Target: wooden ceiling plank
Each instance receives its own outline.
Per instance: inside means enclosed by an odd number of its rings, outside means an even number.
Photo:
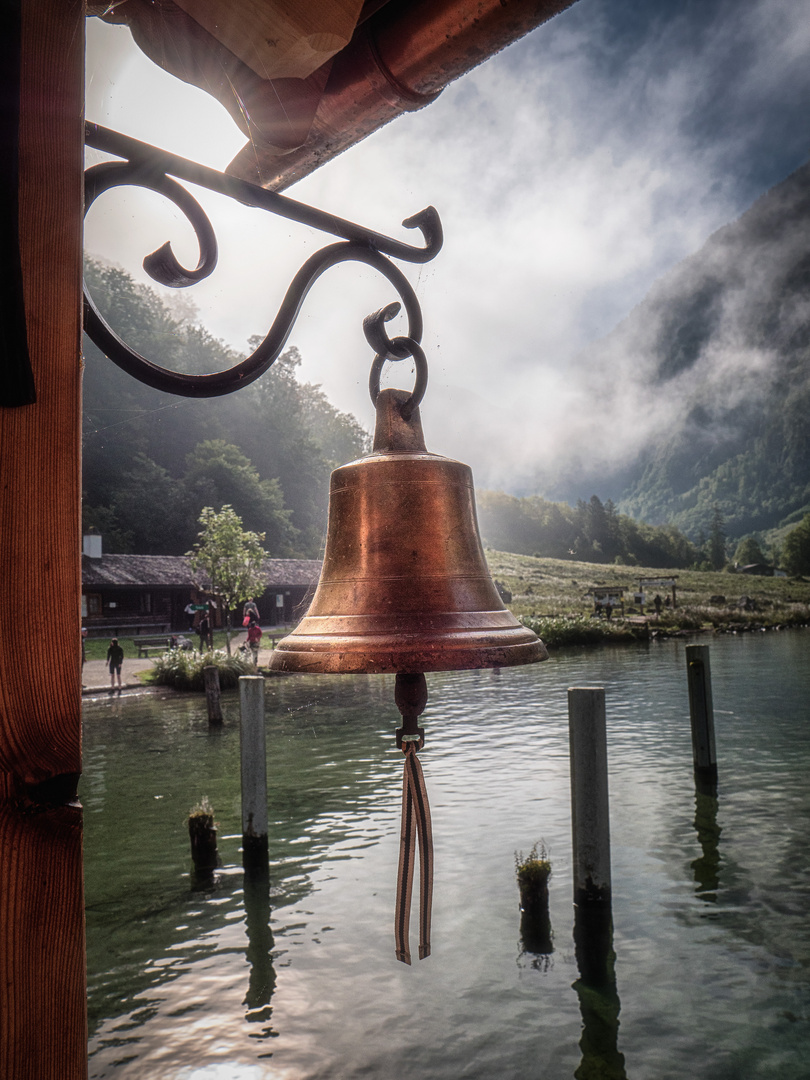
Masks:
[[[175,0],[178,6],[263,79],[306,78],[347,45],[353,34],[362,6],[362,0],[240,0],[240,4],[233,4],[232,0]]]

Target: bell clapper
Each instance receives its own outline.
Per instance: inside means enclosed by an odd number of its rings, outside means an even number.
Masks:
[[[428,698],[426,681],[424,673],[397,673],[395,683],[395,701],[403,719],[403,726],[396,729],[396,746],[405,751],[404,743],[418,742],[417,751],[424,747],[424,728],[417,726],[417,720],[424,710]]]
[[[433,848],[430,812],[424,777],[417,753],[424,745],[424,729],[417,726],[417,720],[427,704],[427,688],[424,674],[397,673],[395,687],[395,701],[403,719],[403,727],[396,729],[396,743],[405,755],[403,783],[400,850],[395,921],[395,942],[397,959],[407,964],[411,963],[409,940],[409,922],[417,838],[419,844],[420,882],[419,959],[430,956],[430,940],[433,876]]]

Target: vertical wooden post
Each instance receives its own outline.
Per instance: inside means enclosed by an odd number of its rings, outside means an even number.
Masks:
[[[579,906],[596,904],[609,907],[611,900],[609,813],[605,702],[604,688],[568,688],[574,877],[574,902]]]
[[[80,477],[81,313],[83,4],[74,0],[21,0],[21,74],[19,88],[19,245],[27,334],[36,401],[14,408],[0,407],[0,733],[0,772],[6,780],[35,785],[66,773],[76,778],[80,770]],[[29,620],[20,617],[21,601],[27,611],[46,612],[54,633],[32,634]],[[12,89],[4,85],[2,114],[12,106]],[[0,138],[10,137],[5,123]]]
[[[218,668],[214,665],[208,665],[203,670],[209,724],[214,725],[221,725],[223,721],[221,706],[221,700],[219,674]]]
[[[217,845],[217,835],[213,811],[206,798],[189,813],[188,824],[192,859],[194,864],[197,887],[209,884],[213,879],[213,872],[219,864]]]
[[[711,784],[717,780],[717,768],[710,665],[708,646],[698,645],[688,645],[686,649],[688,687],[694,768],[697,779]]]
[[[579,995],[583,1021],[582,1063],[577,1073],[609,1076],[622,1080],[625,1076],[623,1057],[617,1049],[619,1004],[616,988],[613,953],[607,750],[604,688],[569,688],[568,695],[571,765],[575,920],[574,932],[575,950],[580,979],[573,985]]]
[[[84,5],[80,0],[12,0],[2,6],[3,63],[0,67],[0,148],[4,160],[2,214],[3,304],[0,316],[0,378],[3,382],[0,433],[0,866],[0,1076],[22,1080],[82,1080],[86,1075],[86,1001],[80,808],[75,799],[81,764],[80,540],[81,250],[82,246]],[[48,612],[49,633],[33,633],[20,605],[27,611]],[[16,263],[22,289],[7,288],[11,263]],[[30,379],[21,379],[24,345],[30,358]]]
[[[243,862],[246,872],[260,872],[268,866],[268,829],[267,806],[266,753],[264,709],[264,678],[260,676],[243,676],[239,679],[243,855]]]

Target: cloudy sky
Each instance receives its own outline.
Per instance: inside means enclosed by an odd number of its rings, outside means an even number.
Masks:
[[[424,268],[401,263],[423,306],[430,384],[422,412],[429,448],[471,463],[479,486],[501,486],[526,494],[538,469],[583,453],[569,444],[571,428],[600,413],[579,358],[642,300],[653,281],[806,160],[810,149],[810,0],[579,0],[573,7],[450,87],[428,109],[400,118],[289,191],[291,196],[392,235],[412,238],[398,223],[430,203],[438,208],[445,228],[445,249]],[[223,170],[245,140],[218,102],[160,71],[132,45],[128,30],[89,20],[87,118]],[[267,332],[291,277],[305,258],[332,238],[200,192],[220,242],[220,263],[212,278],[188,291],[209,330],[245,353],[248,336]],[[372,356],[362,334],[362,317],[394,298],[390,286],[370,269],[351,264],[328,271],[311,292],[289,341],[303,352],[302,379],[321,384],[332,401],[370,427],[374,421],[365,385]],[[181,259],[197,263],[191,229],[153,194],[106,194],[88,215],[86,247],[145,281],[141,258],[169,238]],[[409,386],[400,364],[389,383]],[[623,453],[620,430],[610,439],[619,459]],[[177,292],[154,287],[176,303]]]

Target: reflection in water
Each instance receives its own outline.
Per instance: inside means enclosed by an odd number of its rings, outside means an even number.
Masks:
[[[548,971],[551,965],[551,955],[554,950],[552,929],[549,908],[549,887],[550,863],[544,858],[540,860],[533,858],[536,854],[536,848],[529,854],[529,860],[518,866],[518,882],[520,893],[520,904],[521,916],[520,927],[522,955],[528,954],[532,956],[531,966],[536,970]]]
[[[716,902],[719,885],[719,869],[720,863],[719,840],[722,829],[717,823],[718,801],[715,794],[705,793],[698,787],[695,797],[695,814],[694,825],[703,854],[691,864],[696,885],[696,894],[707,902]]]
[[[624,1056],[618,1051],[618,1038],[620,1003],[616,984],[611,905],[607,904],[576,905],[574,935],[576,956],[580,977],[573,985],[578,997],[583,1023],[580,1045],[582,1060],[574,1075],[577,1080],[625,1080]]]
[[[266,1025],[259,1031],[251,1031],[249,1037],[263,1039],[277,1036],[270,1022],[272,1011],[270,1003],[276,984],[276,976],[272,961],[274,941],[270,923],[271,912],[269,870],[253,869],[244,876],[244,899],[248,944],[246,958],[250,966],[248,989],[243,1003],[247,1006],[246,1022]]]
[[[522,952],[533,956],[532,966],[544,970],[548,969],[554,949],[552,927],[547,902],[545,908],[540,908],[530,911],[524,909],[521,913],[520,929]]]

